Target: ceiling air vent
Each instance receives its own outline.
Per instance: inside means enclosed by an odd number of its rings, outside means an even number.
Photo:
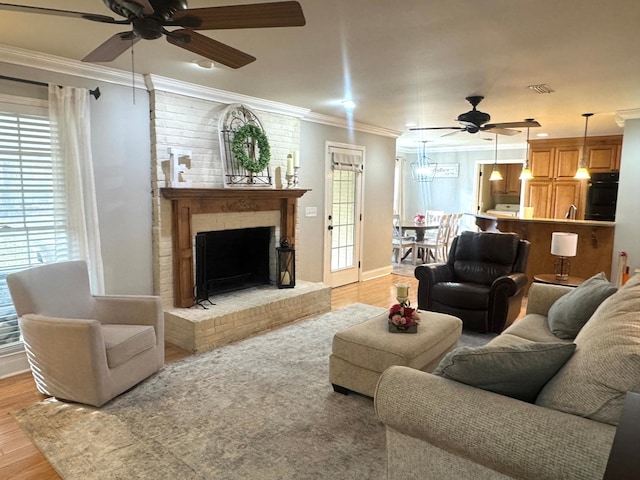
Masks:
[[[533,91],[540,94],[546,94],[554,92],[554,90],[550,88],[547,84],[539,84],[535,85],[529,85],[528,88]]]

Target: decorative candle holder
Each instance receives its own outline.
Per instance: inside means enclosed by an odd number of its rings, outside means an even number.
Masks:
[[[287,186],[286,188],[290,189],[294,188],[298,188],[299,182],[298,175],[298,171],[300,167],[294,167],[293,170],[294,174],[286,174],[285,177],[287,181]]]
[[[396,298],[399,304],[404,307],[408,307],[410,305],[409,296],[409,290],[410,284],[396,284]]]

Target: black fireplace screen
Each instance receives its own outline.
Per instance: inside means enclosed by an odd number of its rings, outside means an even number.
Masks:
[[[269,283],[269,251],[271,235],[271,227],[256,227],[252,228],[204,232],[196,233],[195,242],[195,269],[196,273],[195,292],[195,300],[197,304],[215,294],[233,291]]]

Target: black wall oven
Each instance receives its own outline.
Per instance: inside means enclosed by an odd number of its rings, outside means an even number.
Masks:
[[[619,172],[609,172],[607,173],[593,173],[588,183],[585,211],[585,220],[615,221],[615,217],[619,176]]]

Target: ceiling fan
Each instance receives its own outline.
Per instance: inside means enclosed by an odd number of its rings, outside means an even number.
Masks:
[[[292,1],[211,7],[188,9],[187,0],[102,0],[112,11],[125,19],[117,19],[104,15],[4,3],[0,3],[0,10],[5,10],[81,18],[90,21],[120,25],[131,25],[131,30],[115,34],[83,58],[83,62],[109,62],[114,60],[141,39],[151,40],[165,36],[167,41],[172,44],[232,68],[240,68],[256,60],[253,56],[198,33],[194,30],[257,28],[303,26],[306,22],[299,2]],[[171,31],[164,27],[180,27]]]
[[[491,118],[489,114],[480,111],[476,109],[477,105],[483,100],[484,96],[469,96],[465,98],[472,106],[472,110],[458,115],[457,120],[461,126],[443,127],[418,127],[410,128],[411,131],[422,130],[457,130],[446,135],[450,135],[465,131],[473,134],[480,131],[506,135],[514,135],[521,132],[517,130],[513,130],[513,128],[540,127],[541,125],[533,119],[526,119],[520,122],[497,123],[489,124]]]

